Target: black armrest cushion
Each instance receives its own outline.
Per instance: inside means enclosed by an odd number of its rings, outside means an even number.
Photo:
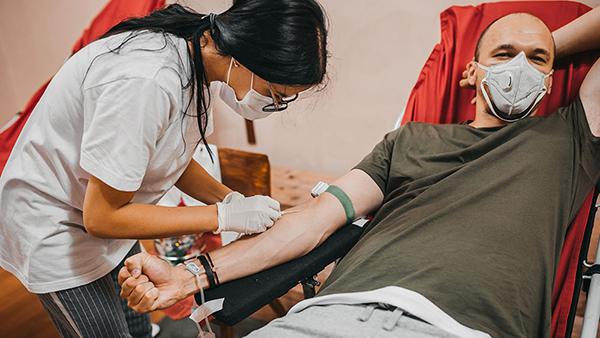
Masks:
[[[353,225],[347,225],[340,228],[318,247],[304,256],[247,277],[225,283],[213,288],[205,290],[205,301],[221,298],[225,298],[222,310],[212,315],[220,321],[228,325],[234,325],[276,298],[281,296],[307,277],[311,277],[324,269],[330,263],[343,256],[351,249],[361,236],[363,228]],[[200,293],[195,296],[198,304],[200,304]]]

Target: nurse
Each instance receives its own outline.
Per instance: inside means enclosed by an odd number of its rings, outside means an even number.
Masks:
[[[158,238],[211,231],[232,231],[254,233],[265,231],[281,215],[279,203],[265,196],[245,197],[214,180],[191,158],[197,146],[212,130],[211,100],[218,96],[245,119],[258,119],[286,109],[300,92],[322,83],[326,72],[326,30],[323,10],[314,0],[237,0],[222,14],[200,15],[179,5],[171,5],[146,17],[124,21],[70,58],[54,77],[21,133],[0,179],[0,266],[15,275],[31,293],[36,293],[63,337],[150,337],[149,316],[132,313],[120,299],[116,277],[124,259],[141,250],[137,239]],[[208,206],[172,208],[154,205],[173,185]]]

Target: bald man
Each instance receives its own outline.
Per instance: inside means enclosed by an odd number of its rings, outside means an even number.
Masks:
[[[546,337],[550,335],[551,301],[554,274],[566,229],[600,175],[600,63],[596,62],[587,76],[575,101],[546,118],[535,117],[539,102],[552,90],[552,71],[555,58],[564,57],[588,49],[600,49],[600,7],[552,34],[542,21],[530,14],[512,14],[497,20],[481,36],[473,61],[468,64],[461,85],[476,87],[476,116],[469,124],[441,125],[410,123],[387,135],[363,161],[347,174],[333,183],[342,191],[326,193],[282,218],[273,228],[257,236],[240,240],[211,254],[220,281],[225,282],[280,264],[310,251],[346,222],[350,203],[358,216],[375,212],[375,216],[360,240],[335,268],[317,297],[299,303],[285,316],[252,333],[250,337]],[[124,296],[137,311],[147,311],[168,306],[208,285],[206,274],[200,274],[199,280],[184,266],[174,267],[146,253],[129,258],[120,275]]]

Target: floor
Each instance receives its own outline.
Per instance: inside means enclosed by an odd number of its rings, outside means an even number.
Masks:
[[[27,292],[17,279],[7,272],[0,268],[0,337],[13,338],[58,338],[58,335],[36,296]],[[273,197],[280,201],[284,206],[293,206],[309,199],[308,192],[317,181],[322,180],[331,181],[331,177],[308,172],[304,172],[274,167],[272,173]],[[194,324],[188,320],[178,321],[169,320],[162,312],[158,311],[152,314],[153,322],[160,323],[162,331],[158,338],[169,338],[173,337],[184,338],[196,338],[197,332]],[[275,313],[267,306],[257,312],[250,318],[238,324],[234,329],[236,337],[241,337],[276,317]],[[298,286],[279,299],[286,310],[303,298],[301,288]],[[573,337],[579,337],[581,317],[576,320],[576,326]],[[600,234],[600,224],[597,224],[593,242],[597,242]],[[323,273],[319,274],[319,279],[325,279],[332,267],[328,267]],[[583,304],[578,312],[582,314]],[[589,258],[593,259],[594,253]]]

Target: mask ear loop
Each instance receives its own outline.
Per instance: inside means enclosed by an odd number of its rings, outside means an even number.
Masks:
[[[231,57],[231,59],[227,74],[226,84],[229,85],[231,71],[233,66],[235,65],[237,68],[237,66],[233,57]],[[253,89],[254,78],[255,74],[252,72],[251,71],[251,76],[250,91],[254,90]]]
[[[227,74],[226,83],[228,86],[229,84],[231,71],[234,64],[234,59],[235,58],[231,57],[230,63]]]

